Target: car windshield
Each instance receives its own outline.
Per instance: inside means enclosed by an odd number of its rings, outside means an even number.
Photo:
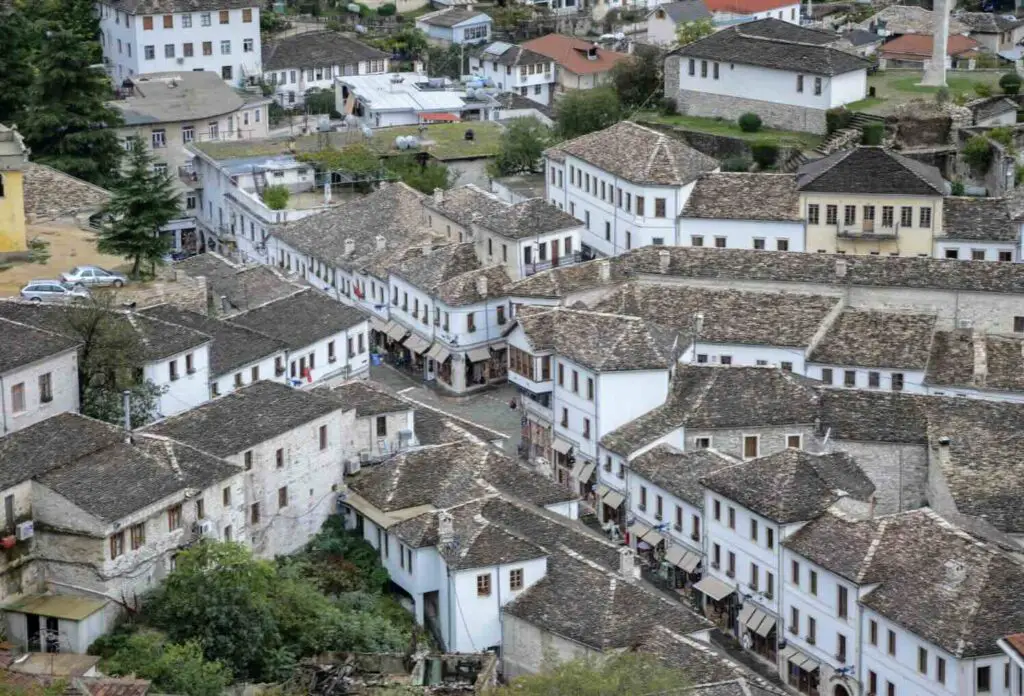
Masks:
[[[71,276],[79,275],[83,269],[79,267],[74,267],[69,271],[68,275],[73,275]]]
[[[74,284],[67,282],[62,282],[61,285],[63,288],[69,290],[74,288]]]

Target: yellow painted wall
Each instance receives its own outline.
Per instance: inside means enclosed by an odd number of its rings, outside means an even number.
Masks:
[[[902,256],[932,255],[934,238],[942,236],[943,224],[942,196],[901,196],[812,193],[802,193],[801,198],[801,215],[807,220],[808,205],[819,204],[820,215],[818,225],[807,224],[806,251],[813,253],[823,249],[826,253],[841,252],[864,255],[876,252],[882,255],[897,253]],[[883,206],[894,206],[894,221],[899,224],[901,207],[910,206],[914,208],[913,226],[908,228],[900,226],[897,239],[882,240],[854,239],[837,236],[837,226],[826,224],[826,205],[838,205],[838,221],[841,227],[844,219],[844,205],[855,205],[857,209],[856,227],[863,223],[863,208],[866,204],[875,206],[875,224],[880,227]],[[932,222],[929,228],[919,227],[920,207],[929,207],[932,211]]]
[[[27,249],[25,216],[24,211],[23,178],[23,172],[16,170],[8,170],[0,172],[3,182],[3,196],[0,196],[0,252],[23,251]]]

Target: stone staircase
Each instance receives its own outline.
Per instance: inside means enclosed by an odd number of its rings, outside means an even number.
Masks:
[[[863,128],[867,125],[873,123],[884,123],[884,117],[860,112],[854,112],[849,125],[832,133],[812,151],[795,150],[781,166],[780,171],[787,173],[795,172],[803,165],[813,160],[830,155],[836,152],[859,144],[863,138]]]

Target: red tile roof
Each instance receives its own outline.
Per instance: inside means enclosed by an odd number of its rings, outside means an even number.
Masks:
[[[737,14],[753,14],[798,4],[793,0],[704,0],[704,4],[711,13],[717,12]]]
[[[522,47],[551,58],[563,69],[576,74],[589,74],[605,72],[611,69],[616,63],[629,58],[628,54],[620,53],[596,47],[596,58],[592,60],[588,58],[588,50],[594,47],[593,43],[560,34],[549,34],[524,43]]]
[[[931,35],[913,34],[906,34],[882,45],[880,50],[883,56],[892,56],[898,58],[911,56],[929,58],[932,52],[933,39]],[[951,35],[947,43],[947,56],[957,56],[969,52],[979,47],[978,42],[971,38],[961,35]]]
[[[1018,633],[1007,636],[1005,640],[1020,656],[1024,657],[1024,633]]]

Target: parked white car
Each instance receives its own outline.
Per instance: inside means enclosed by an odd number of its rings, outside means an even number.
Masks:
[[[64,282],[77,286],[90,287],[97,287],[112,286],[118,289],[128,282],[125,275],[107,270],[96,266],[78,266],[65,273],[61,277]]]
[[[89,292],[84,287],[76,286],[57,280],[33,280],[20,290],[20,294],[23,299],[38,302],[68,302],[80,298],[89,297]]]

